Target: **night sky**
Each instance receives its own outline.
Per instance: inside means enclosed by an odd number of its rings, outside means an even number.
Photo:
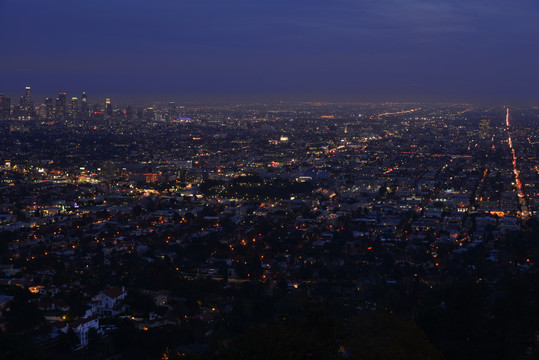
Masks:
[[[151,1],[99,0],[84,1],[0,0],[0,29],[3,38],[0,53],[0,92],[15,98],[23,94],[25,85],[31,85],[34,95],[53,96],[61,90],[76,95],[85,89],[90,95],[128,96],[219,98],[372,101],[384,100],[529,101],[539,104],[539,2],[535,0],[368,0],[227,0],[155,0]]]

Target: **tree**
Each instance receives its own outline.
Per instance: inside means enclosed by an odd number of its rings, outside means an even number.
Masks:
[[[141,215],[142,214],[142,210],[143,210],[141,206],[138,203],[137,205],[133,207],[132,212],[133,216],[135,216],[136,217]]]
[[[221,360],[234,359],[283,359],[287,360],[304,359],[338,359],[342,358],[368,360],[385,359],[419,359],[436,360],[441,359],[441,355],[429,341],[427,337],[415,324],[390,314],[370,312],[359,313],[347,321],[338,320],[325,315],[323,310],[311,309],[305,313],[304,319],[298,322],[285,322],[262,329],[251,329],[247,334],[232,340],[228,346],[224,346],[220,349],[216,358]]]
[[[8,312],[6,317],[8,321],[8,330],[15,332],[20,332],[25,331],[31,329],[44,322],[44,318],[40,310],[33,303],[19,299],[15,299],[11,306],[11,310]]]
[[[0,359],[5,360],[35,360],[44,359],[43,355],[35,344],[31,343],[23,338],[13,334],[5,332],[0,331]]]

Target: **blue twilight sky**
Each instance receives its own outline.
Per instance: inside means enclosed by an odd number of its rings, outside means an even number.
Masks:
[[[89,94],[134,97],[145,96],[219,98],[235,97],[249,99],[344,100],[351,101],[393,100],[526,101],[539,103],[539,0],[245,0],[107,0],[80,1],[76,0],[0,0],[0,28],[3,38],[0,54],[0,92],[15,98],[23,94],[24,86],[31,85],[34,94],[53,96],[61,90],[76,95],[85,89]]]

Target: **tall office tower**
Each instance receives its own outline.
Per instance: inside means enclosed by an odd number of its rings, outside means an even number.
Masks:
[[[46,110],[45,115],[47,120],[52,120],[54,116],[54,113],[53,102],[52,98],[46,98],[45,101],[45,106]]]
[[[14,105],[12,108],[11,115],[11,119],[25,120],[26,119],[26,115],[24,111],[20,105]]]
[[[32,101],[31,94],[31,87],[27,86],[25,89],[25,97],[27,101],[27,104],[30,105]]]
[[[37,118],[42,120],[47,119],[47,109],[45,104],[43,103],[35,107],[35,114]]]
[[[30,120],[30,115],[29,108],[26,101],[26,97],[25,96],[21,96],[19,106],[15,109],[18,110],[13,112],[17,115],[14,117],[20,120]]]
[[[86,119],[89,117],[89,107],[87,101],[87,96],[85,92],[83,92],[81,98],[81,108],[80,112],[81,118]]]
[[[99,103],[95,103],[93,107],[93,111],[91,117],[94,119],[101,119],[103,118],[103,114],[101,106]]]
[[[55,101],[55,119],[59,119],[60,118],[59,113],[60,103],[60,99],[58,96]]]
[[[4,95],[0,94],[0,118],[4,119],[8,119],[10,117],[11,109],[11,105],[10,98],[5,97]]]
[[[24,101],[21,100],[21,107],[25,113],[29,116],[35,115],[34,114],[34,108],[32,99],[31,94],[31,89],[28,85],[25,89],[25,93],[24,98],[23,96]]]
[[[153,121],[155,116],[154,108],[153,107],[149,107],[144,110],[144,119],[148,121]]]
[[[177,109],[175,102],[171,101],[170,103],[169,101],[168,114],[168,121],[175,120],[178,118]]]
[[[71,104],[71,117],[75,119],[79,117],[78,98],[76,97],[72,97]]]
[[[65,118],[66,114],[67,106],[66,93],[59,93],[58,97],[56,100],[56,117],[59,119]]]
[[[112,107],[110,98],[106,98],[105,101],[105,117],[108,118],[112,116],[113,114],[113,109]]]

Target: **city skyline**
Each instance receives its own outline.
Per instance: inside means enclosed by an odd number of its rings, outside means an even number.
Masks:
[[[85,86],[80,88],[84,90],[70,92],[62,91],[54,93],[46,93],[40,92],[36,93],[33,86],[24,86],[12,93],[0,92],[0,96],[9,101],[11,106],[25,107],[24,99],[28,94],[28,90],[32,89],[31,101],[34,108],[47,105],[47,100],[58,100],[58,96],[62,94],[66,96],[66,104],[71,108],[73,99],[81,103],[85,103],[86,108],[90,104],[106,104],[107,100],[114,99],[114,105],[122,107],[129,106],[146,106],[167,104],[174,101],[180,104],[198,104],[202,105],[219,104],[224,105],[239,104],[272,104],[287,103],[291,104],[300,103],[343,104],[421,104],[444,104],[448,105],[461,104],[484,106],[536,106],[537,101],[530,100],[506,99],[491,100],[470,99],[466,101],[448,97],[436,99],[373,99],[369,100],[358,98],[352,96],[336,98],[319,96],[262,96],[254,94],[250,95],[224,94],[213,96],[208,95],[202,96],[198,95],[176,94],[133,95],[102,93],[90,93],[91,101],[87,100],[88,93]]]
[[[535,102],[539,95],[539,72],[535,66],[539,58],[537,35],[539,28],[534,16],[539,9],[537,3],[528,0],[513,4],[497,1],[479,1],[472,4],[462,1],[408,1],[354,2],[341,0],[330,4],[322,1],[284,3],[254,4],[243,1],[215,2],[129,2],[74,4],[63,1],[47,4],[35,1],[4,1],[0,6],[1,30],[11,35],[0,64],[3,93],[13,93],[29,83],[40,94],[60,92],[79,93],[83,90],[102,96],[150,97],[161,98],[172,95],[209,101],[237,99],[248,101],[271,99],[358,101],[436,101],[493,102],[514,101]]]

